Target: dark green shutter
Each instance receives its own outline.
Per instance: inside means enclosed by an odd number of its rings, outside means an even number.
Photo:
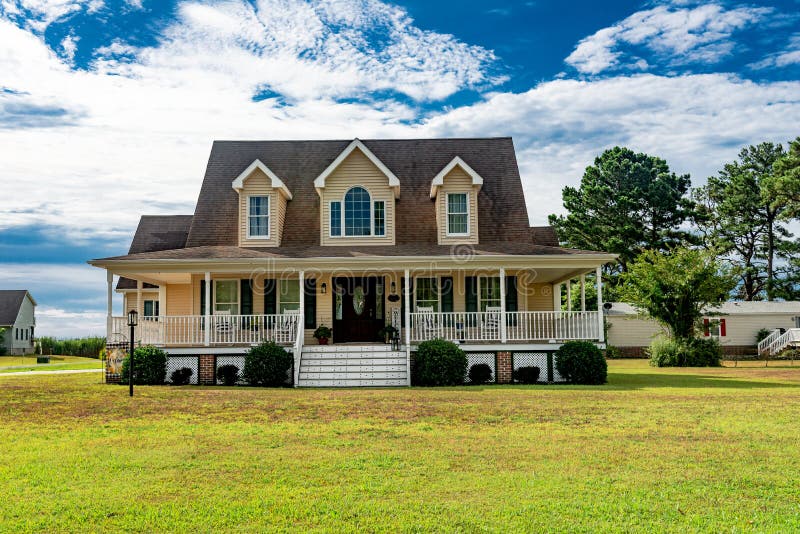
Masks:
[[[205,315],[205,293],[206,295],[205,289],[206,285],[205,280],[200,280],[200,315]],[[213,282],[212,282],[210,294],[211,294],[211,300],[213,304]],[[211,308],[211,312],[213,315],[213,305]]]
[[[277,313],[277,287],[276,280],[272,279],[266,279],[264,282],[264,313],[268,315]]]
[[[507,312],[514,312],[518,311],[518,296],[516,280],[516,276],[506,276],[505,301],[505,307]]]
[[[305,285],[304,292],[304,304],[305,328],[312,329],[316,329],[316,279],[306,279],[304,285]]]
[[[477,277],[473,276],[465,276],[465,306],[467,312],[478,312],[478,307],[477,282]]]
[[[241,288],[241,315],[253,315],[253,295],[251,283],[250,279],[242,279],[240,284]]]
[[[441,285],[441,312],[446,313],[454,311],[453,298],[453,277],[441,277],[440,281]]]

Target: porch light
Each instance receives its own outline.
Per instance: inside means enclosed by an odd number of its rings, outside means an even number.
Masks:
[[[396,291],[396,283],[395,281],[391,281],[390,287],[390,291],[393,295]]]
[[[327,285],[324,281],[321,285],[321,292],[322,294],[326,294],[327,290]]]
[[[138,322],[138,312],[135,310],[130,310],[128,313],[128,326],[133,327],[137,326]]]

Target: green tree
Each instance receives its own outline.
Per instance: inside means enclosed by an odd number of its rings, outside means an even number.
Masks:
[[[775,164],[784,156],[782,145],[766,142],[758,145],[752,145],[741,150],[737,161],[726,164],[717,176],[710,177],[706,186],[695,190],[694,195],[700,207],[697,222],[708,246],[719,251],[727,261],[739,266],[740,283],[737,288],[737,296],[745,300],[758,300],[763,293],[769,301],[774,299],[781,271],[777,266],[791,254],[795,248],[789,232],[783,223],[788,218],[790,202],[785,196],[779,197],[775,195],[776,181]]]
[[[793,141],[789,142],[788,149],[774,164],[774,175],[772,179],[767,185],[766,191],[768,196],[776,207],[785,205],[784,218],[788,220],[797,220],[800,216],[800,136]],[[800,299],[800,260],[797,253],[800,247],[795,240],[793,250],[789,250],[789,260],[785,268],[786,276],[776,284],[776,296],[790,300]]]
[[[728,268],[721,266],[713,252],[695,249],[680,248],[668,253],[657,251],[645,251],[629,267],[628,271],[622,274],[621,293],[624,299],[668,329],[672,336],[678,339],[693,339],[695,327],[709,307],[723,302],[736,284],[736,277]]]
[[[691,237],[681,227],[694,213],[693,203],[689,197],[690,179],[688,175],[679,176],[672,172],[663,159],[616,146],[596,158],[593,165],[586,168],[579,187],[565,187],[562,192],[563,204],[568,213],[564,216],[551,215],[549,221],[556,229],[562,244],[574,248],[605,251],[619,254],[619,263],[606,266],[607,272],[613,275],[624,272],[641,251],[648,249],[668,250]],[[609,289],[613,292],[614,282],[612,277]]]

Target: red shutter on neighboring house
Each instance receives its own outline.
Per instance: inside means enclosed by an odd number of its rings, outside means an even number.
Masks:
[[[726,335],[726,321],[724,318],[720,319],[720,337],[725,337]]]
[[[703,321],[704,331],[704,336],[708,336],[710,335],[709,324],[709,319],[705,318]]]

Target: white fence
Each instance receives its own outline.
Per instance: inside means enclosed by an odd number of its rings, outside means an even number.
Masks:
[[[453,312],[443,313],[417,312],[411,314],[411,341],[418,342],[438,338],[468,342],[496,342],[505,339],[513,342],[551,340],[600,340],[600,318],[597,312],[541,312],[537,311],[523,312],[490,312]]]

